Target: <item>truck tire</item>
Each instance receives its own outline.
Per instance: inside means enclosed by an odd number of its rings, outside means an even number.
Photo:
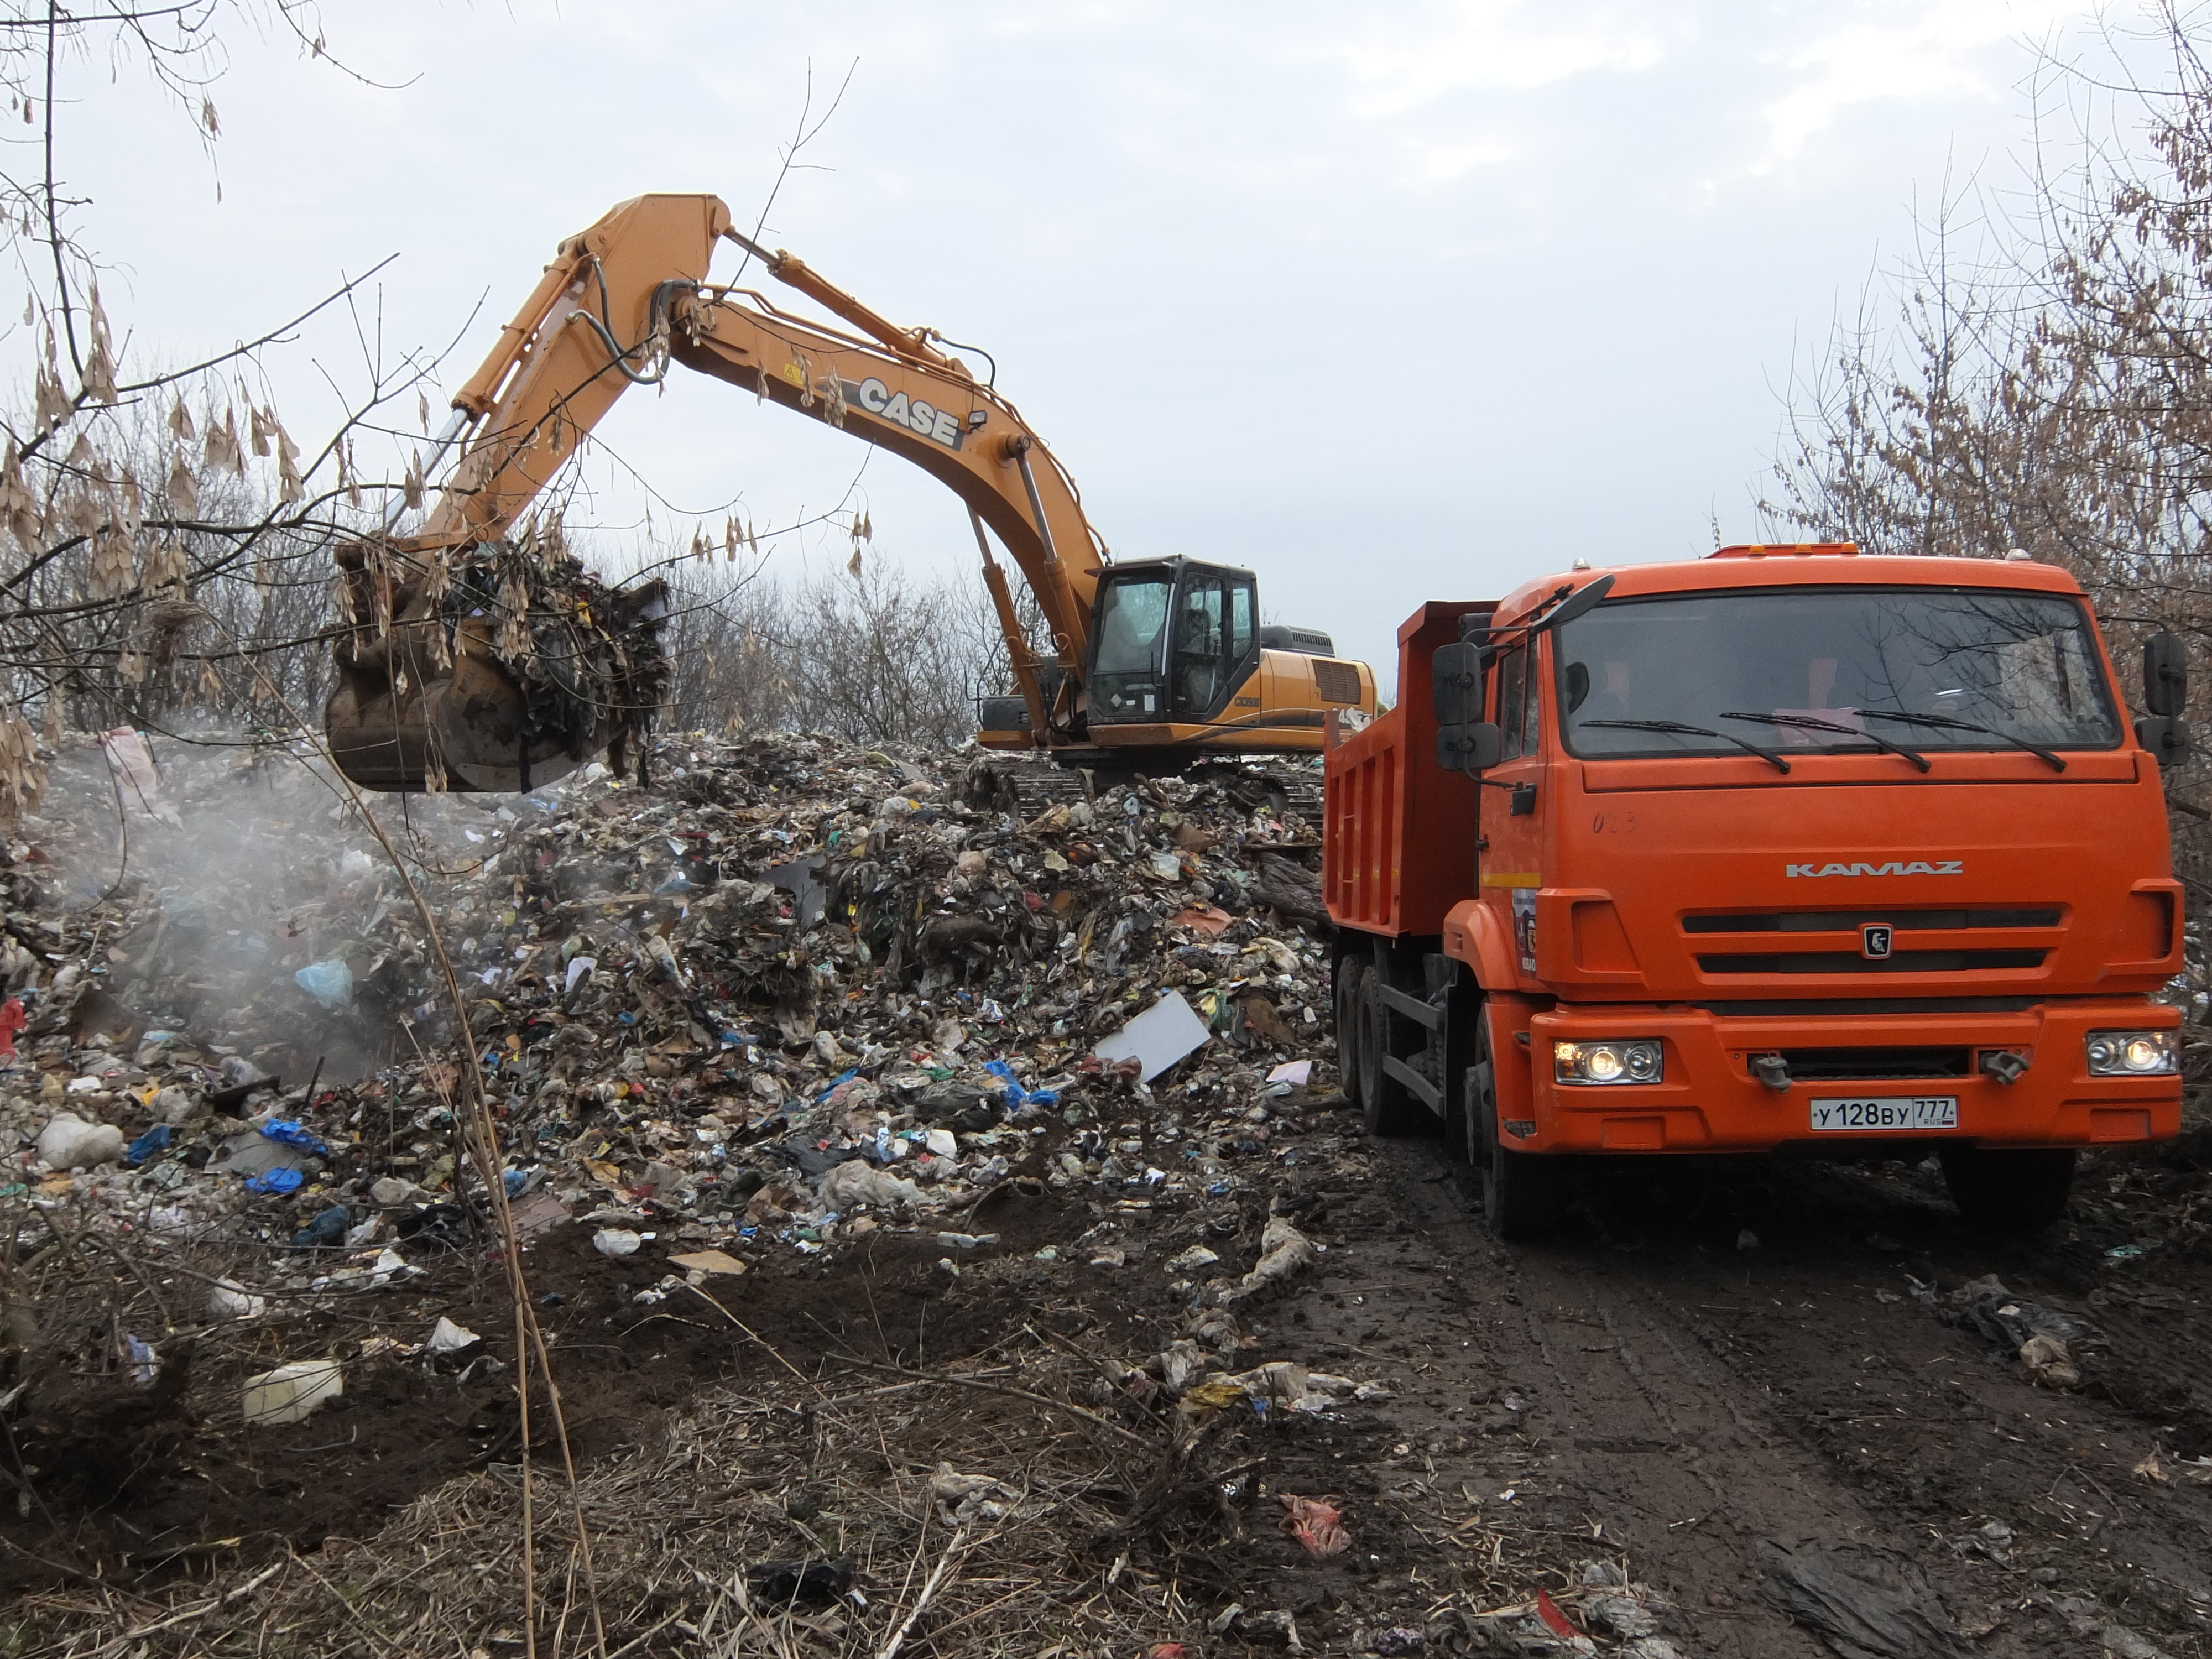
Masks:
[[[1362,994],[1368,966],[1358,957],[1347,955],[1338,958],[1334,966],[1334,986],[1337,1064],[1342,1093],[1352,1105],[1364,1107],[1364,1098],[1361,1070]]]
[[[1388,1137],[1407,1136],[1421,1133],[1433,1125],[1433,1115],[1401,1083],[1385,1073],[1382,1060],[1386,1054],[1403,1056],[1393,1042],[1392,1016],[1379,994],[1386,969],[1377,965],[1363,968],[1360,985],[1359,1056],[1363,1117],[1369,1133]]]
[[[2047,1228],[2064,1213],[2077,1159],[2074,1150],[2067,1148],[1991,1149],[1948,1145],[1939,1154],[1948,1189],[1962,1216],[1973,1226],[1996,1232],[2033,1233]]]
[[[1483,1217],[1491,1231],[1502,1241],[1512,1242],[1543,1237],[1558,1228],[1565,1207],[1566,1173],[1556,1157],[1518,1152],[1504,1147],[1497,1132],[1497,1097],[1488,1010],[1485,1008],[1475,1015],[1475,1060],[1467,1074],[1464,1114],[1468,1158],[1475,1174]]]

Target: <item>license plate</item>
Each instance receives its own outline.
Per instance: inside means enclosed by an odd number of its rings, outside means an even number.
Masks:
[[[1958,1121],[1956,1097],[1874,1097],[1814,1099],[1810,1103],[1810,1128],[1816,1132],[1879,1132],[1957,1128]]]

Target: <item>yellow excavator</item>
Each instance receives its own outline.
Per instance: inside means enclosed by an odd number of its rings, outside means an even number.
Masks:
[[[1339,658],[1323,632],[1263,624],[1252,572],[1188,557],[1115,562],[1085,516],[1074,483],[1006,398],[945,350],[935,330],[897,327],[787,253],[762,249],[734,228],[726,204],[711,195],[649,194],[624,203],[566,242],[481,367],[453,398],[452,416],[410,482],[447,475],[419,530],[368,538],[338,550],[348,626],[334,647],[338,678],[324,717],[332,754],[349,779],[373,790],[526,791],[638,734],[663,693],[656,634],[665,590],[657,584],[606,589],[582,574],[550,528],[520,527],[532,502],[629,386],[658,382],[672,362],[713,376],[904,457],[950,487],[968,507],[1018,694],[980,700],[978,742],[994,750],[1042,752],[1067,763],[1173,769],[1207,755],[1318,752],[1334,712],[1376,713],[1376,679],[1367,665]],[[727,239],[855,332],[789,315],[757,291],[708,281],[712,254]],[[1034,647],[992,536],[1028,585],[1049,652]]]

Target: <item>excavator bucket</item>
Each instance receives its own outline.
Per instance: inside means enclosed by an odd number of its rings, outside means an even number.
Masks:
[[[666,591],[660,582],[611,590],[556,549],[517,544],[481,544],[459,549],[410,549],[405,544],[360,543],[339,550],[349,628],[333,646],[338,683],[325,709],[325,735],[337,765],[358,787],[383,792],[525,792],[558,779],[605,750],[623,769],[665,696],[665,673],[658,636]]]

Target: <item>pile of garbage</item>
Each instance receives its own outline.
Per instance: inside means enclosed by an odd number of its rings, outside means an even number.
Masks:
[[[487,1205],[457,1130],[459,1030],[436,944],[453,965],[501,1145],[501,1179],[523,1231],[581,1221],[609,1255],[681,1240],[738,1266],[767,1250],[820,1254],[885,1225],[939,1233],[950,1267],[984,1239],[960,1219],[991,1187],[1012,1180],[1107,1194],[1123,1217],[1176,1192],[1218,1200],[1250,1187],[1252,1169],[1326,1154],[1330,1139],[1280,1133],[1328,1083],[1315,828],[1260,768],[1110,785],[1061,774],[1039,792],[976,771],[973,756],[866,748],[819,737],[661,739],[643,789],[597,764],[526,797],[371,798],[397,862],[312,756],[148,739],[128,730],[77,742],[57,758],[43,815],[24,819],[5,851],[6,933],[0,945],[0,1135],[21,1258],[66,1213],[155,1240],[222,1239],[275,1251],[274,1280],[331,1294],[402,1282],[424,1253],[484,1237]],[[1255,1275],[1293,1273],[1312,1249],[1289,1223],[1271,1230]],[[1124,1247],[1110,1218],[1077,1246],[1103,1261]],[[1205,1283],[1212,1252],[1193,1244],[1176,1269]],[[210,1304],[234,1317],[252,1297],[217,1285]]]

